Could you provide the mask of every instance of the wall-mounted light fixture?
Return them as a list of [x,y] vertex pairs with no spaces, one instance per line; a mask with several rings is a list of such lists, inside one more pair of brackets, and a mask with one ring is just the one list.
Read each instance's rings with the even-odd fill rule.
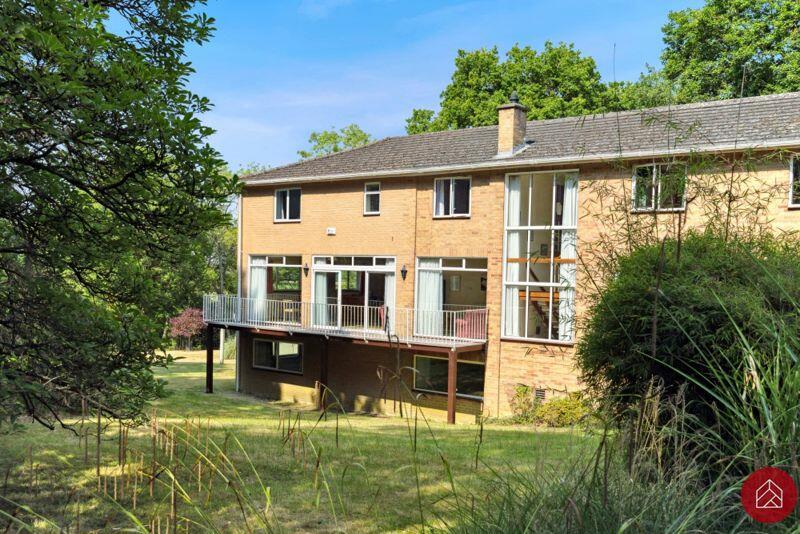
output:
[[405,264],[404,263],[400,271],[403,281],[404,279],[405,281],[408,271]]
[[305,263],[303,267],[303,271],[305,276],[307,277],[308,276],[309,268],[308,263]]

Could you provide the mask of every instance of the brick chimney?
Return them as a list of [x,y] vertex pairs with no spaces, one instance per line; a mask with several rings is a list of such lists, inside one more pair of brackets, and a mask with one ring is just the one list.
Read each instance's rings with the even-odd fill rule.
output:
[[516,91],[513,91],[509,98],[509,102],[498,107],[498,156],[509,155],[517,148],[524,145],[527,118],[526,113],[528,109],[519,103],[519,99]]

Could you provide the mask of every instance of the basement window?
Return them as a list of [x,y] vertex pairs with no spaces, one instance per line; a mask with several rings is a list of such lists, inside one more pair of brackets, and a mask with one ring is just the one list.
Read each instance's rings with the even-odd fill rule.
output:
[[[441,357],[414,355],[414,367],[413,388],[418,391],[432,393],[447,394],[448,359]],[[456,379],[456,395],[460,397],[482,400],[483,398],[485,366],[484,362],[460,360],[457,362]]]
[[434,181],[434,217],[467,217],[470,215],[471,191],[471,178],[467,177],[459,177],[455,178],[439,178]]
[[800,208],[800,156],[794,156],[791,161],[790,168],[790,191],[789,206],[795,208]]
[[380,202],[381,188],[380,183],[375,182],[373,183],[366,183],[364,189],[364,215],[380,215]]
[[682,164],[674,165],[663,164],[639,166],[634,168],[632,183],[632,211],[655,212],[683,211],[685,207],[686,166]]
[[278,222],[291,221],[300,221],[301,193],[301,188],[293,188],[289,189],[279,189],[275,191],[275,214],[274,221]]
[[298,343],[275,340],[263,339],[254,339],[253,346],[253,368],[278,371],[298,374],[302,374],[303,367],[302,344]]

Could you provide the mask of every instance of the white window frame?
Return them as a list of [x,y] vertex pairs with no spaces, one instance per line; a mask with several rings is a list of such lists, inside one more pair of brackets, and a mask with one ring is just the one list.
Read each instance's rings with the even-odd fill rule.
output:
[[[443,177],[434,179],[433,190],[433,196],[432,211],[434,219],[467,218],[471,217],[472,183],[471,176],[454,176],[452,177]],[[463,214],[453,214],[453,210],[455,202],[455,180],[467,180],[469,185],[469,196],[467,213]],[[436,213],[437,205],[436,197],[437,189],[437,183],[443,181],[450,181],[450,203],[449,208],[450,214],[446,215],[440,215]]]
[[[412,389],[416,391],[441,395],[447,395],[447,391],[440,391],[417,387],[417,378],[419,374],[417,370],[417,357],[448,361],[448,358],[438,356],[434,356],[426,354],[414,354],[413,361],[413,370]],[[486,362],[475,361],[469,360],[457,359],[457,363],[464,363],[478,365],[482,366],[484,369],[484,388],[486,387],[485,382]],[[466,394],[463,394],[456,392],[456,397],[461,398],[480,401],[484,400],[484,396],[478,396]]]
[[[290,208],[290,192],[294,190],[300,191],[300,211],[302,212],[302,187],[293,187],[289,188],[284,188],[276,189],[274,193],[274,205],[273,222],[277,223],[292,222],[301,222],[301,215],[300,213],[296,219],[289,218]],[[285,211],[287,218],[278,219],[278,200],[280,192],[286,192],[286,200]]]
[[[368,216],[376,215],[380,215],[381,201],[381,194],[382,190],[380,182],[368,182],[364,184],[364,196],[363,215]],[[368,200],[370,196],[378,196],[378,211],[368,211]],[[377,184],[378,188],[377,191],[367,191],[368,186],[372,186]]]
[[793,155],[791,158],[789,171],[790,173],[789,188],[788,207],[793,208],[800,208],[800,198],[795,199],[793,194],[796,186],[796,182],[800,179],[800,155]]
[[[670,164],[666,163],[653,163],[651,164],[637,165],[633,167],[632,175],[631,204],[631,211],[637,213],[672,213],[685,211],[686,207],[686,198],[685,183],[681,206],[672,208],[663,208],[659,206],[659,200],[661,196],[661,167]],[[652,203],[652,207],[638,207],[635,205],[636,199],[636,188],[637,170],[641,168],[653,168],[653,187],[651,187],[650,199]],[[688,180],[688,172],[684,174],[686,182]],[[683,165],[686,170],[685,164],[677,163],[672,165]]]
[[[302,292],[302,255],[298,254],[249,254],[248,268],[247,272],[248,292],[248,299],[250,294],[253,267],[268,269],[272,267],[288,267],[301,269],[300,284]],[[300,257],[300,264],[292,264],[286,260],[290,257]],[[281,262],[271,262],[269,258],[281,258]],[[281,293],[289,293],[288,292],[279,292]]]
[[[488,271],[488,257],[449,257],[427,256],[419,256],[415,258],[414,308],[416,309],[419,305],[418,301],[419,293],[419,272],[424,271],[441,272],[442,274],[450,272],[477,272],[486,274]],[[475,259],[486,260],[487,264],[487,268],[466,268],[466,262],[469,259]],[[420,259],[436,259],[440,262],[437,267],[420,267]],[[461,267],[443,266],[444,260],[453,260],[456,259],[461,259]],[[414,329],[414,333],[417,334],[415,323]]]
[[[551,339],[550,335],[554,308],[552,300],[552,293],[556,290],[567,286],[559,282],[511,282],[507,281],[508,249],[507,239],[510,231],[551,231],[550,259],[551,257],[550,269],[552,274],[554,250],[552,244],[552,236],[554,231],[574,231],[577,245],[577,226],[553,225],[553,219],[555,212],[555,189],[552,190],[551,222],[547,225],[531,225],[509,226],[508,221],[508,186],[511,176],[529,175],[532,177],[536,175],[552,175],[554,182],[558,174],[575,174],[580,184],[579,168],[544,171],[524,172],[512,172],[505,175],[504,185],[503,230],[502,277],[501,314],[501,339],[513,340],[552,345],[574,346],[576,342],[576,328],[572,328],[572,340]],[[526,291],[530,286],[545,287],[551,292],[550,305],[548,309],[548,322],[547,337],[515,336],[505,334],[506,328],[506,288],[511,287],[517,287]],[[574,287],[575,293],[573,304],[573,324],[576,318],[577,287]],[[530,220],[531,212],[531,199],[529,195],[528,213]],[[580,206],[579,196],[577,200],[576,211]]]
[[[297,375],[304,375],[304,344],[293,340],[289,341],[270,338],[256,337],[253,340],[251,358],[251,366],[255,369],[271,371]],[[276,345],[280,343],[290,343],[298,345],[299,349],[300,361],[301,367],[300,371],[280,369],[279,367],[273,367],[258,365],[255,364],[256,346],[257,342],[269,343],[273,343],[273,354],[276,354],[276,362],[280,362],[277,356]]]

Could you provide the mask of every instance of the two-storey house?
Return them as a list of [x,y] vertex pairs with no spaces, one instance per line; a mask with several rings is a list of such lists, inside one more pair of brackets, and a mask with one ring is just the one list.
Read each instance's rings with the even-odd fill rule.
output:
[[554,120],[526,121],[526,110],[515,98],[498,109],[499,125],[388,138],[362,147],[246,176],[239,204],[239,294],[206,296],[203,315],[210,326],[228,328],[238,332],[237,389],[253,395],[304,402],[340,402],[346,409],[380,412],[400,411],[414,395],[417,403],[454,421],[456,413],[505,415],[518,384],[531,386],[540,398],[581,387],[572,357],[587,301],[583,290],[591,279],[590,251],[597,255],[605,231],[634,220],[640,225],[686,224],[717,201],[713,194],[687,202],[693,160],[712,155],[726,174],[728,163],[747,154],[758,156],[739,176],[777,192],[759,208],[777,229],[800,229],[800,168],[791,153],[800,147],[800,93],[795,93]]

